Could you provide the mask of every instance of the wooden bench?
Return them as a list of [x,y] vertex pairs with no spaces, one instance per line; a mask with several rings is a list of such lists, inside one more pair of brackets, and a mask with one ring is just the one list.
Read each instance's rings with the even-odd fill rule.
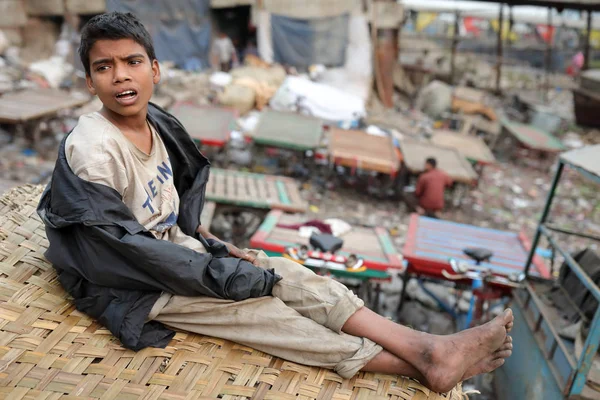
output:
[[54,269],[44,258],[43,254],[48,245],[43,225],[35,211],[42,191],[41,186],[24,186],[13,189],[0,198],[0,400],[46,399],[169,400],[220,398],[227,400],[250,398],[272,400],[325,400],[378,399],[402,400],[446,399],[459,400],[463,398],[460,387],[445,395],[434,394],[415,381],[404,377],[361,372],[351,379],[344,380],[332,371],[295,364],[225,340],[180,331],[165,349],[148,348],[138,352],[127,350],[102,326],[77,310],[57,281]]

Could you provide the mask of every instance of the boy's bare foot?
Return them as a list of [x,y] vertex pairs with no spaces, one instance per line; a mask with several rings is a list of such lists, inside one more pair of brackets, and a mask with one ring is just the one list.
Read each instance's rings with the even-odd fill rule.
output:
[[463,381],[471,378],[477,375],[485,373],[490,373],[504,364],[506,358],[511,357],[513,345],[511,336],[507,336],[502,346],[493,353],[484,358],[469,368],[467,370],[461,380]]
[[504,344],[507,334],[507,327],[512,325],[514,318],[510,309],[486,324],[452,335],[431,338],[429,345],[425,345],[421,355],[421,365],[415,365],[423,374],[427,381],[427,386],[434,391],[442,393],[450,391],[465,375],[467,370],[492,356]]

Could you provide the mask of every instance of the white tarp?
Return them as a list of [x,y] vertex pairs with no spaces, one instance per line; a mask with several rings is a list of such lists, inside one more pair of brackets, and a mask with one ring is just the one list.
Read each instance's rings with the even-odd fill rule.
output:
[[326,70],[319,82],[329,85],[350,93],[362,99],[366,103],[369,97],[371,89],[373,72],[372,55],[372,46],[368,26],[367,17],[363,14],[350,15],[349,24],[349,30],[348,45],[346,51],[345,67]]
[[366,114],[365,103],[361,98],[352,94],[327,85],[313,82],[306,78],[290,76],[284,82],[270,102],[272,108],[279,111],[291,111],[298,112],[314,116],[328,121],[337,122],[353,122],[365,117]]

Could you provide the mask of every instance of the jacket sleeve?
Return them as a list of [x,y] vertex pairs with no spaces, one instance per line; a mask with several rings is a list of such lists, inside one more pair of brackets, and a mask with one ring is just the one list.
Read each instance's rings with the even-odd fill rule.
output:
[[92,284],[111,288],[150,291],[164,291],[175,295],[190,296],[207,296],[238,301],[253,297],[260,297],[270,295],[274,284],[281,278],[272,271],[259,268],[246,261],[235,258],[218,258],[206,253],[199,253],[187,248],[167,241],[159,240],[145,232],[131,233],[124,229],[108,227],[77,225],[66,231],[47,228],[50,245],[45,256],[60,269],[82,276]]

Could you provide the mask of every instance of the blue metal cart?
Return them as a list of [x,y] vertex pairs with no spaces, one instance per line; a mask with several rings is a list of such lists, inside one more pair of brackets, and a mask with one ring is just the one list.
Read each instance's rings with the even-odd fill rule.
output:
[[574,297],[585,291],[588,303],[600,302],[600,290],[597,284],[600,279],[593,280],[576,257],[566,251],[556,240],[556,233],[579,236],[596,241],[600,241],[598,237],[560,228],[550,223],[548,217],[560,179],[566,169],[576,171],[600,185],[600,144],[563,153],[559,158],[558,166],[546,204],[525,266],[526,282],[523,289],[516,290],[512,307],[515,315],[515,327],[513,332],[514,346],[513,354],[496,374],[498,398],[502,400],[515,399],[539,400],[578,399],[600,399],[600,387],[594,382],[600,374],[596,358],[600,340],[600,307],[592,308],[589,318],[582,316],[589,329],[581,350],[576,351],[577,346],[559,335],[564,320],[554,304],[548,300],[550,291],[560,290],[561,280],[555,282],[541,281],[530,274],[536,248],[542,238],[546,239],[551,247],[565,259],[563,272],[568,273],[581,289],[577,291],[565,291],[565,298]]

